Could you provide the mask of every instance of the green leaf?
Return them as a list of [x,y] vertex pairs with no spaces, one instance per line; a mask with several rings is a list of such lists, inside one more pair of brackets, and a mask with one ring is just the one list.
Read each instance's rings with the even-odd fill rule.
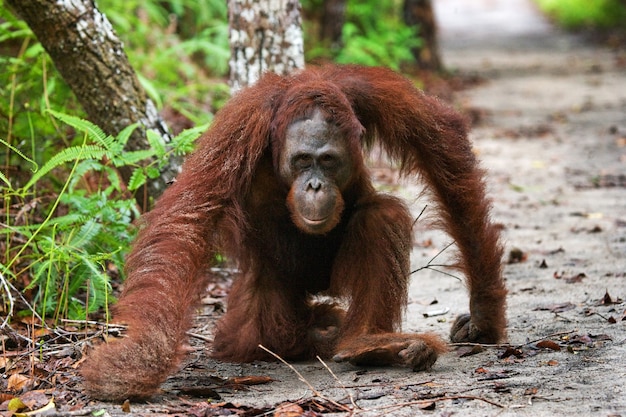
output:
[[133,171],[133,172],[127,186],[129,190],[134,191],[141,187],[146,181],[147,177],[142,168],[138,168]]
[[26,190],[30,188],[41,178],[55,168],[69,161],[89,159],[100,159],[107,155],[107,151],[101,147],[96,145],[84,145],[67,148],[62,150],[45,163],[31,178],[23,188]]
[[166,149],[163,137],[159,134],[153,130],[147,130],[146,134],[148,142],[158,158],[162,158],[166,153]]
[[117,136],[116,141],[120,147],[120,149],[123,149],[126,145],[130,137],[134,131],[139,125],[138,123],[134,123],[124,128]]
[[76,130],[86,132],[92,140],[99,143],[107,149],[110,148],[114,140],[113,136],[107,136],[102,130],[102,129],[90,121],[73,116],[62,113],[49,109],[48,112],[61,121],[76,129]]

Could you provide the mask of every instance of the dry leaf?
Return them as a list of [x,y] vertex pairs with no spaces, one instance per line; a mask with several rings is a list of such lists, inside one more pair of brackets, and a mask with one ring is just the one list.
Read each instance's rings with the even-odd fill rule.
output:
[[477,354],[484,351],[486,349],[480,345],[475,345],[473,346],[466,346],[460,347],[457,351],[457,355],[460,357],[465,357]]
[[13,392],[20,392],[30,384],[31,380],[29,377],[21,374],[12,374],[7,381],[7,390]]
[[27,408],[25,404],[23,403],[19,397],[13,397],[9,402],[7,406],[7,410],[14,412],[20,411]]
[[299,417],[304,415],[304,410],[297,404],[290,403],[279,406],[275,411],[274,414],[275,417]]
[[503,352],[499,355],[498,356],[499,359],[505,359],[509,357],[513,356],[517,358],[523,358],[524,354],[522,350],[520,349],[509,346],[509,347],[506,348],[504,352]]
[[560,351],[561,347],[555,342],[550,340],[542,340],[536,344],[537,347],[546,349],[550,349],[556,351]]
[[130,413],[131,411],[130,402],[128,399],[124,401],[121,407],[122,411],[125,413]]
[[436,402],[432,401],[431,402],[419,403],[418,406],[420,409],[425,410],[435,410],[436,408]]
[[31,411],[24,413],[18,413],[14,414],[15,417],[19,417],[40,416],[44,416],[50,414],[57,414],[55,413],[56,409],[56,406],[53,399],[51,399],[49,403],[43,407],[39,409]]

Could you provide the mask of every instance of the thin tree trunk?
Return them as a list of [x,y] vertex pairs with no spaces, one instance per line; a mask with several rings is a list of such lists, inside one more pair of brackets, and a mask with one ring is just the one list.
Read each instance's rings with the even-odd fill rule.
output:
[[323,12],[320,21],[320,38],[323,42],[327,42],[331,47],[340,45],[342,38],[342,32],[345,21],[346,4],[346,0],[324,0],[323,5]]
[[285,75],[295,70],[304,68],[304,52],[301,16],[301,9],[298,0],[228,0],[228,11],[230,31],[231,58],[230,63],[230,88],[234,92],[257,81],[263,72],[272,71],[278,74]]
[[439,53],[437,38],[437,27],[433,10],[431,0],[404,0],[403,10],[404,22],[409,26],[419,26],[419,36],[423,39],[423,45],[419,48],[413,49],[413,54],[420,68],[430,70],[439,71],[443,70],[443,65]]
[[[129,125],[138,121],[143,128],[136,131],[127,144],[128,150],[149,149],[145,133],[146,129],[155,130],[167,143],[170,139],[167,127],[160,117],[154,104],[147,96],[127,58],[122,45],[106,16],[99,11],[92,0],[5,0],[29,26],[50,56],[59,72],[77,97],[91,121],[98,125],[108,134],[115,135]],[[148,198],[159,196],[179,171],[180,160],[172,160],[160,177],[149,181],[147,189],[137,191],[137,200],[141,208],[148,209]],[[122,177],[126,182],[130,178],[131,170],[121,170]]]

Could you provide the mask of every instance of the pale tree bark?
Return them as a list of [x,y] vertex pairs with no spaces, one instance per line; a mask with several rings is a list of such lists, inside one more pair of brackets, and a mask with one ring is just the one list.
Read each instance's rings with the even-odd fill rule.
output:
[[300,4],[298,0],[228,0],[231,54],[230,67],[230,85],[233,92],[256,82],[264,72],[271,71],[281,75],[289,74],[295,70],[304,68],[304,51]]
[[[168,143],[170,135],[153,102],[148,98],[126,56],[122,44],[105,15],[97,9],[93,0],[4,0],[27,23],[51,58],[56,68],[75,94],[91,121],[98,125],[108,134],[115,135],[128,125],[138,122],[141,126],[130,139],[127,146],[129,150],[148,149],[149,145],[145,133],[146,129],[154,130]],[[170,165],[164,169],[160,177],[150,181],[146,189],[137,191],[137,201],[143,209],[148,208],[149,197],[155,198],[163,192],[167,185],[179,171],[181,159],[171,160]],[[130,169],[122,169],[120,173],[126,182],[131,176]]]
[[419,29],[419,34],[423,41],[421,48],[416,48],[412,51],[418,65],[422,69],[440,71],[444,70],[442,61],[440,57],[437,38],[437,26],[431,0],[404,0],[403,9],[404,22],[409,26],[417,26]]

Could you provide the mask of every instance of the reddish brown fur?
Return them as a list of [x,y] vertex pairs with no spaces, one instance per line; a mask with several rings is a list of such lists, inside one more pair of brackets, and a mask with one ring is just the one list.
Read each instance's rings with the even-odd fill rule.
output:
[[[287,359],[308,358],[315,354],[356,363],[403,363],[418,370],[428,368],[446,346],[434,335],[397,334],[407,297],[412,218],[398,199],[375,193],[363,165],[361,152],[376,140],[406,175],[421,175],[438,201],[442,227],[455,239],[459,249],[458,268],[466,275],[470,296],[470,314],[453,325],[452,339],[495,343],[505,336],[505,290],[501,276],[501,250],[497,229],[490,223],[483,174],[471,149],[463,119],[453,110],[415,89],[409,81],[387,69],[328,66],[283,78],[269,73],[254,86],[237,94],[217,116],[174,184],[162,196],[153,211],[145,215],[142,229],[127,262],[128,279],[116,309],[116,320],[130,325],[128,337],[96,349],[82,368],[87,392],[95,397],[113,400],[148,397],[179,364],[183,356],[181,344],[189,327],[193,307],[204,287],[203,272],[219,252],[237,259],[243,272],[231,289],[227,313],[218,326],[213,356],[234,362],[269,358],[256,346],[260,343]],[[351,183],[343,194],[345,205],[340,224],[324,236],[305,235],[290,222],[286,201],[289,186],[278,179],[275,167],[287,126],[311,114],[317,107],[342,130],[357,161]],[[350,306],[345,314],[333,304],[313,304],[307,294],[321,291],[350,300]]]

